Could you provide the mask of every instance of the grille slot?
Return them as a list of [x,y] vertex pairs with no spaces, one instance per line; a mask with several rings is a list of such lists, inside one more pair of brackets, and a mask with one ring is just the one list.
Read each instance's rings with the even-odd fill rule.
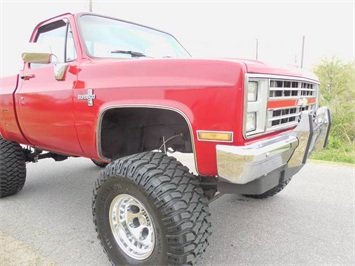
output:
[[291,127],[297,124],[302,111],[310,110],[314,110],[315,108],[315,104],[304,107],[287,108],[281,109],[273,109],[268,111],[268,129],[273,128],[277,126],[281,126],[283,127],[287,126]]
[[285,97],[294,98],[302,96],[306,96],[315,97],[317,92],[316,93],[316,88],[315,84],[306,82],[299,81],[281,80],[271,79],[269,85],[270,83],[269,97],[270,99],[277,98],[281,98]]
[[267,131],[274,131],[292,127],[297,125],[302,111],[311,111],[316,109],[316,101],[313,99],[317,97],[317,89],[318,85],[315,83],[293,80],[273,79],[269,79],[269,102],[280,102],[283,107],[275,108],[267,108],[267,123],[266,127]]

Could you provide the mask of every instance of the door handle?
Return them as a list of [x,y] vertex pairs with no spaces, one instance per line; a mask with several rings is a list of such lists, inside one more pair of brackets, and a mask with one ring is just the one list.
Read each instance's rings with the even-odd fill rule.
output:
[[33,74],[23,74],[22,76],[21,74],[21,79],[26,80],[28,80],[35,77],[35,75]]

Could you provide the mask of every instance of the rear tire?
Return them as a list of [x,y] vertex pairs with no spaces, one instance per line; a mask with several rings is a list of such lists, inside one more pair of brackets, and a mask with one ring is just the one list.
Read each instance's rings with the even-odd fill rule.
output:
[[262,194],[258,195],[252,195],[254,194],[249,195],[245,194],[243,196],[256,199],[265,199],[273,196],[277,194],[283,190],[291,180],[293,178],[291,177],[285,180],[280,180],[280,181],[279,185],[267,191]]
[[209,244],[208,239],[211,234],[211,225],[207,199],[203,195],[203,191],[199,186],[198,180],[189,173],[188,169],[175,159],[162,153],[147,152],[118,159],[107,167],[102,173],[96,184],[93,195],[93,220],[104,250],[113,265],[193,265],[203,253]]
[[23,187],[25,183],[26,177],[26,168],[25,157],[21,147],[18,143],[6,140],[0,137],[0,198],[6,197],[15,194],[20,191]]

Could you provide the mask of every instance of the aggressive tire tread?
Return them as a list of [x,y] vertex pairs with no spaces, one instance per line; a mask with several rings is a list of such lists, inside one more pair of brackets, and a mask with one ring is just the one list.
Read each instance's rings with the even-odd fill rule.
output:
[[161,153],[147,152],[119,159],[112,163],[103,170],[95,186],[93,197],[93,212],[94,222],[97,232],[97,218],[95,215],[95,204],[97,197],[97,193],[100,188],[107,180],[118,176],[125,177],[141,187],[148,198],[153,202],[156,209],[162,218],[162,222],[165,229],[167,242],[168,262],[169,265],[194,265],[209,244],[208,240],[211,233],[210,213],[208,207],[208,201],[203,195],[203,191],[199,185],[199,181],[191,174],[187,168],[173,158]]
[[26,177],[26,166],[25,161],[24,154],[21,147],[18,143],[10,141],[5,140],[0,137],[0,198],[6,197],[14,194],[20,191],[23,187],[25,183]]

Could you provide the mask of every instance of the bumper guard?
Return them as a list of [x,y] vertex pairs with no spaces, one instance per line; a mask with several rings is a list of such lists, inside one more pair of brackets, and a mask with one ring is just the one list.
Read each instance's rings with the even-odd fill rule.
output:
[[269,174],[277,169],[283,168],[285,169],[289,168],[300,169],[305,164],[307,159],[313,150],[320,150],[326,147],[327,142],[331,125],[331,121],[330,110],[326,107],[321,107],[314,113],[307,111],[302,112],[300,121],[298,125],[294,130],[283,133],[275,137],[257,142],[246,146],[237,146],[217,145],[217,170],[221,181],[229,182],[235,184],[245,184],[260,178]]

